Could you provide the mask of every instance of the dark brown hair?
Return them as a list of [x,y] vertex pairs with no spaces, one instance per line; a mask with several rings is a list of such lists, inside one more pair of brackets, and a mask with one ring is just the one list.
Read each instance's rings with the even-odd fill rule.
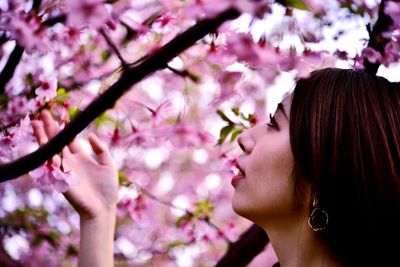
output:
[[318,234],[336,256],[347,266],[396,266],[400,266],[400,91],[397,85],[383,78],[360,71],[329,68],[313,72],[309,78],[299,80],[293,94],[290,116],[290,140],[294,158],[294,179],[295,186],[304,181],[311,186],[311,197],[318,198],[318,206],[329,214],[329,223],[326,229]]

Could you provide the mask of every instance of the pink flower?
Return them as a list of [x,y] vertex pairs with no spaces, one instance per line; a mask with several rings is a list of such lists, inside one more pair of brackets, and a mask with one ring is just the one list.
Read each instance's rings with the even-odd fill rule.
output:
[[173,16],[170,12],[167,12],[163,13],[156,21],[161,25],[159,26],[164,27],[174,21],[175,19],[174,14]]
[[234,6],[243,13],[248,13],[254,16],[254,17],[261,18],[266,14],[264,13],[271,13],[271,9],[266,1],[243,0],[238,0],[232,1],[232,0],[230,1],[234,2]]
[[384,12],[392,18],[395,24],[399,25],[400,23],[400,3],[396,3],[395,1],[387,1],[385,5]]
[[212,42],[208,51],[207,58],[209,63],[216,64],[222,67],[223,68],[232,64],[236,61],[236,60],[235,56],[234,56],[229,53],[227,53],[227,49],[226,46],[220,45],[218,45],[214,42]]
[[168,100],[167,100],[163,102],[158,106],[157,106],[155,110],[145,106],[151,113],[152,121],[155,123],[153,124],[157,124],[163,120],[168,117],[168,116],[171,112],[173,107],[172,106],[171,102]]
[[4,151],[5,157],[8,153],[6,152],[10,152],[10,151],[15,149],[18,143],[16,138],[14,137],[14,133],[8,133],[10,134],[1,135],[0,138],[0,149],[3,153]]
[[18,158],[32,151],[33,144],[32,132],[30,120],[29,115],[27,115],[22,119],[20,120],[19,125],[10,128],[5,132],[0,134],[0,162],[7,162]]
[[214,108],[218,106],[222,103],[239,94],[236,91],[236,86],[241,79],[244,73],[240,72],[235,72],[223,71],[218,77],[218,81],[220,85],[220,93],[218,97],[213,100],[211,104]]
[[384,58],[384,62],[383,62],[386,67],[389,66],[390,63],[397,62],[400,58],[400,44],[397,42],[389,42],[389,43],[385,45],[384,52],[385,57]]
[[304,2],[313,12],[321,14],[325,14],[326,12],[326,8],[327,6],[325,2],[320,0],[304,0]]
[[382,56],[379,52],[374,49],[370,47],[367,47],[362,50],[362,55],[365,59],[366,57],[370,63],[374,63],[381,62],[382,60]]
[[242,33],[240,34],[236,34],[230,37],[228,41],[227,47],[229,52],[237,56],[240,61],[243,61],[248,64],[253,68],[257,68],[279,64],[282,59],[279,50],[269,45],[263,37],[258,43],[254,42],[253,37],[249,34]]
[[143,195],[138,195],[135,199],[125,198],[120,201],[117,206],[117,213],[118,217],[123,217],[127,215],[129,215],[132,220],[136,221],[140,219],[141,218],[141,214],[146,208],[147,207],[145,202],[144,199]]
[[29,174],[32,178],[36,179],[36,182],[42,186],[54,186],[58,192],[66,192],[71,184],[76,183],[78,180],[77,176],[71,171],[61,171],[61,169],[53,164],[50,160],[42,166],[34,170],[29,172]]
[[150,29],[150,28],[148,25],[138,22],[133,19],[128,17],[124,17],[123,19],[124,23],[125,23],[130,27],[136,31],[140,35],[144,35],[148,33]]
[[107,23],[110,18],[110,16],[105,6],[103,1],[99,0],[66,0],[66,5],[69,9],[68,17],[67,18],[67,22],[69,25],[80,26],[90,25],[91,27],[98,28],[102,26]]
[[48,101],[52,99],[56,96],[57,92],[57,79],[55,78],[46,78],[42,77],[40,80],[40,85],[35,91],[36,95],[40,98],[43,98],[47,100]]
[[123,141],[122,146],[128,147],[135,146],[139,146],[143,148],[150,147],[157,145],[157,143],[153,134],[151,130],[134,128],[133,132],[125,137]]
[[7,115],[9,121],[14,121],[21,118],[22,115],[27,114],[29,108],[28,105],[28,101],[26,97],[24,96],[13,96],[9,101],[7,104],[7,108],[5,114],[6,115]]
[[179,123],[174,125],[157,130],[156,136],[165,138],[169,140],[173,146],[180,148],[187,147],[198,147],[205,144],[210,143],[214,143],[215,139],[208,133],[204,131],[192,124]]
[[17,41],[19,45],[23,46],[28,54],[32,54],[33,52],[37,52],[43,54],[50,50],[50,46],[47,38],[45,38],[43,30],[41,24],[41,18],[31,13],[27,13],[23,11],[17,13],[11,12],[6,12],[0,15],[0,30],[2,30],[10,32],[11,36]]

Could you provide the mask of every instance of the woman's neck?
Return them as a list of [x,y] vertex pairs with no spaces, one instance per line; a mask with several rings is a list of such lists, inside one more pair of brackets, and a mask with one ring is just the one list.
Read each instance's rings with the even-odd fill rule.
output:
[[264,228],[268,234],[272,245],[282,267],[337,267],[341,266],[337,260],[333,256],[323,242],[317,238],[314,232],[309,227],[307,223],[307,218],[300,218],[297,223],[296,220],[290,220],[285,224],[280,223],[276,225],[269,224],[268,226]]

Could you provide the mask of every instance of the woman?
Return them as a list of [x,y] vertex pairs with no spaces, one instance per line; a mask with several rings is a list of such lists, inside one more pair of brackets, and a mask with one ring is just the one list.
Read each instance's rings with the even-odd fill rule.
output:
[[[235,190],[232,206],[236,212],[263,227],[269,236],[281,266],[400,266],[399,252],[400,220],[400,92],[397,86],[380,77],[354,70],[324,69],[312,73],[309,78],[299,80],[293,93],[285,98],[267,124],[260,124],[239,135],[238,142],[244,153],[236,162],[240,172],[231,180]],[[107,149],[93,134],[89,140],[97,157],[97,161],[84,154],[74,142],[64,152],[67,164],[81,176],[81,184],[71,188],[65,195],[81,216],[81,243],[79,259],[81,266],[112,266],[112,238],[115,222],[114,216],[118,187],[115,167]],[[57,132],[51,117],[46,111],[43,115],[44,128],[38,121],[34,123],[35,134],[40,143],[44,143]],[[103,176],[93,175],[93,170]]]

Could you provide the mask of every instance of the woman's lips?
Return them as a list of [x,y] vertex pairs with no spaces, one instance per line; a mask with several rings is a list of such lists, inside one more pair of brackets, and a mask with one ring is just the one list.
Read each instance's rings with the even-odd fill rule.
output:
[[238,175],[234,175],[232,178],[231,183],[234,188],[236,188],[239,184],[241,180],[245,179],[245,176],[243,174],[239,173]]
[[234,164],[234,166],[237,168],[234,171],[235,175],[232,178],[231,182],[232,186],[236,188],[240,182],[241,180],[245,179],[245,173],[242,168],[236,160]]

